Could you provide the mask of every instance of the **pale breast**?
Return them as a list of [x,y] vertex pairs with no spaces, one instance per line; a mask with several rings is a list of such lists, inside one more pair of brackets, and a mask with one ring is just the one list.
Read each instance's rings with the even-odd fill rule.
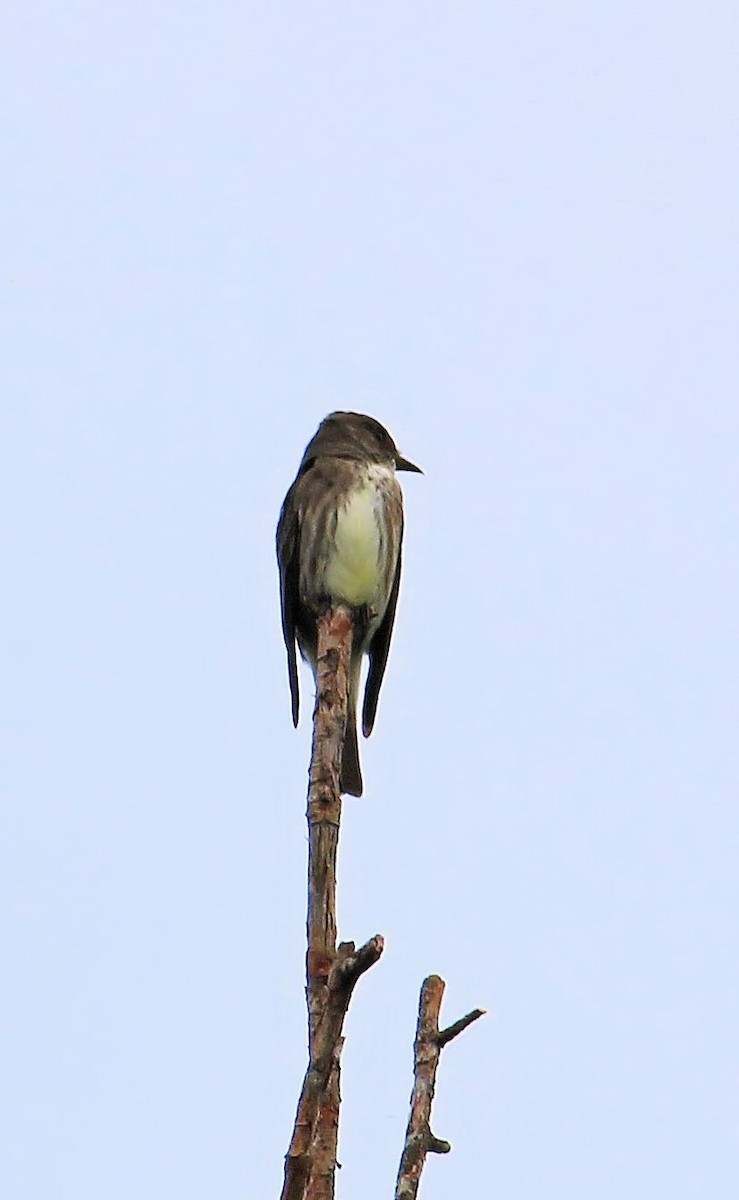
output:
[[388,514],[386,502],[387,490],[399,490],[393,469],[374,465],[369,468],[363,480],[352,489],[345,504],[339,509],[334,539],[326,563],[324,581],[327,594],[338,600],[353,606],[367,604],[384,608],[394,573],[394,561],[388,580],[388,553],[395,559],[395,539],[386,528]]

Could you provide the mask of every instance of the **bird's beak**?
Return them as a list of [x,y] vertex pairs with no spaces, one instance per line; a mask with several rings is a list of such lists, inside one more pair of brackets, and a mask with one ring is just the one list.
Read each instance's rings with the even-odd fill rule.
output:
[[417,473],[423,473],[422,469],[400,455],[397,455],[395,460],[396,470],[401,471],[407,471]]

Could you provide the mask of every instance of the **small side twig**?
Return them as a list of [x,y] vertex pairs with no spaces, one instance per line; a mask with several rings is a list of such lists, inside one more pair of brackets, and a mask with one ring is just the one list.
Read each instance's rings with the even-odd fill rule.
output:
[[411,1107],[396,1185],[395,1200],[416,1200],[421,1176],[428,1153],[448,1153],[451,1149],[450,1143],[434,1136],[431,1130],[430,1121],[441,1049],[483,1014],[484,1010],[476,1009],[444,1029],[439,1030],[439,1015],[446,983],[439,976],[431,975],[423,982],[420,993],[418,1018],[414,1048],[414,1082],[411,1097]]

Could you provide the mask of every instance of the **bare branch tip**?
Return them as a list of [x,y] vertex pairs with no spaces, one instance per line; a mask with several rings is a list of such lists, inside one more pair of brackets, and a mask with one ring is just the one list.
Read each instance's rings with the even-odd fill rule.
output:
[[450,1152],[452,1148],[450,1143],[445,1140],[437,1138],[432,1134],[429,1134],[428,1149],[429,1153],[442,1154],[446,1154]]
[[487,1013],[485,1010],[478,1008],[473,1010],[449,1026],[439,1032],[436,1037],[437,1044],[441,1049],[466,1029],[475,1021]]
[[329,978],[329,990],[335,990],[354,985],[361,975],[377,962],[381,956],[384,948],[384,938],[380,935],[376,935],[359,948],[355,950],[352,943],[343,943],[340,949],[344,951],[336,959]]

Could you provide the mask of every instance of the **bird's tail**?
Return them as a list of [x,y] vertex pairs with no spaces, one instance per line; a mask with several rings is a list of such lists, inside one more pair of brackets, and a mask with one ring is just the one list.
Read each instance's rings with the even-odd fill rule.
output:
[[342,793],[360,797],[363,791],[363,783],[359,758],[357,731],[357,717],[356,710],[361,668],[361,654],[356,660],[352,659],[350,670],[347,718],[342,756],[340,786]]

